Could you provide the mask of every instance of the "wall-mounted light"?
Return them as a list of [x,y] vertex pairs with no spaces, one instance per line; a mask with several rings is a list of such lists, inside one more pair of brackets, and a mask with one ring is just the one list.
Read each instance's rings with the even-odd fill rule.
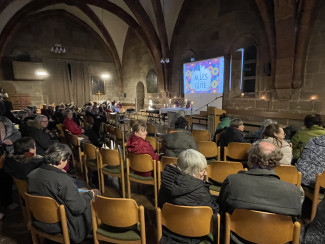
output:
[[316,95],[312,95],[310,98],[311,101],[317,100],[317,96]]
[[244,97],[246,95],[243,93],[241,93],[241,97]]
[[35,73],[36,76],[44,78],[48,76],[48,75],[47,71],[43,70],[36,70]]
[[101,78],[105,80],[105,79],[109,79],[110,77],[111,76],[107,73],[103,73],[102,75],[101,73]]
[[262,99],[260,100],[266,100],[266,95],[262,95],[260,98]]

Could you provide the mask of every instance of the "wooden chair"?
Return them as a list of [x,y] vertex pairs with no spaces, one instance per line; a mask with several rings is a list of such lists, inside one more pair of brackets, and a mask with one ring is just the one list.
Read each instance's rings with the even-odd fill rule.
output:
[[155,127],[152,123],[146,123],[148,136],[151,136],[155,138],[156,140],[157,135],[157,131]]
[[88,143],[84,143],[83,147],[84,153],[83,160],[83,164],[85,167],[85,175],[86,183],[89,184],[88,172],[88,168],[89,168],[93,171],[97,171],[98,175],[99,190],[102,190],[100,182],[101,182],[100,173],[99,167],[98,160],[99,149],[95,146],[92,144]]
[[171,157],[163,156],[159,162],[158,160],[158,166],[157,164],[158,169],[157,170],[158,174],[157,172],[158,184],[158,191],[159,191],[161,184],[161,174],[164,169],[166,165],[173,164],[177,165],[177,158],[175,157]]
[[[143,206],[138,206],[135,200],[131,199],[117,198],[109,198],[101,196],[97,196],[95,201],[91,201],[92,219],[94,242],[95,244],[99,244],[99,241],[103,241],[111,243],[139,243],[144,244],[146,243],[144,210]],[[122,228],[119,231],[118,228]]]
[[114,135],[115,148],[119,145],[121,148],[122,155],[123,159],[123,161],[126,160],[126,143],[124,133],[121,128],[115,128],[114,134],[115,136]]
[[248,158],[248,151],[251,147],[252,146],[250,143],[246,143],[230,142],[227,147],[224,147],[224,161],[227,161],[227,157],[229,157],[232,159],[241,161],[243,160],[247,160]]
[[[56,242],[62,243],[69,244],[70,242],[66,216],[65,209],[64,205],[59,205],[53,198],[40,196],[35,196],[25,193],[27,206],[29,217],[30,222],[29,223],[29,227],[31,232],[33,243],[35,244],[39,243],[38,237],[49,239]],[[31,220],[34,219],[41,222],[51,224],[61,222],[62,234],[57,234],[53,235],[45,233],[33,226]]]
[[125,185],[124,170],[123,161],[122,157],[118,151],[119,150],[101,148],[99,152],[99,168],[101,183],[101,189],[103,194],[105,191],[104,179],[104,175],[107,175],[120,178],[121,182],[122,193],[122,197],[125,198]]
[[[115,127],[112,125],[108,125],[108,130],[109,136],[108,138],[111,143],[111,141],[115,142]],[[110,144],[109,146],[111,146]]]
[[[212,236],[213,228],[212,220],[213,212],[211,208],[206,206],[182,206],[174,205],[166,202],[163,206],[162,210],[159,208],[156,209],[157,225],[157,236],[158,238],[157,243],[159,243],[162,236],[162,226],[164,226],[169,230],[177,234],[188,237],[199,237],[206,236],[207,243],[219,243],[219,237],[217,242],[213,242]],[[218,238],[220,235],[220,217],[218,213],[217,215],[218,228],[216,227],[218,235]]]
[[208,160],[208,164],[209,164],[214,161],[220,161],[220,147],[218,147],[216,143],[212,141],[198,141],[197,144],[199,152],[203,154],[206,158]]
[[67,141],[67,138],[66,140],[64,125],[60,123],[61,124],[56,124],[56,126],[59,136],[61,143],[65,143],[66,145]]
[[207,130],[192,130],[192,134],[195,139],[197,142],[200,141],[211,141],[211,135],[209,131]]
[[281,180],[298,186],[299,188],[301,185],[301,181],[302,173],[298,171],[296,167],[292,165],[280,165],[279,167],[278,165],[275,169],[276,174],[280,177]]
[[217,161],[207,165],[207,179],[210,179],[217,183],[218,183],[218,185],[214,185],[216,184],[210,186],[210,193],[217,196],[219,195],[221,187],[221,185],[228,175],[235,174],[236,174],[240,171],[244,170],[243,165],[243,164],[239,162],[235,162],[227,161],[229,162],[221,161]]
[[256,243],[270,244],[279,243],[287,243],[298,244],[300,235],[300,223],[296,221],[293,223],[291,216],[277,214],[265,212],[243,209],[235,209],[232,215],[226,212],[226,217],[225,224],[226,222],[225,237],[225,244],[230,244],[230,233],[231,231],[235,233],[242,238],[248,241]]
[[312,202],[311,219],[312,221],[315,216],[317,208],[317,206],[322,199],[323,199],[324,195],[323,193],[320,193],[320,187],[325,188],[325,171],[321,174],[317,174],[316,178],[315,187],[313,193],[312,190],[310,188],[304,187],[303,188],[305,192],[305,196],[309,198]]
[[84,167],[82,157],[84,156],[84,152],[81,149],[81,140],[79,140],[77,135],[71,135],[71,140],[72,148],[73,152],[75,152],[77,157],[78,157],[79,162],[80,166],[80,170],[82,174],[83,172]]
[[185,115],[185,118],[188,122],[188,128],[187,129],[191,131],[193,130],[193,125],[192,116],[188,115]]
[[[157,178],[156,161],[152,159],[150,155],[146,154],[136,154],[130,153],[128,154],[127,163],[127,173],[128,193],[128,197],[131,198],[131,185],[130,183],[131,181],[143,184],[153,185],[154,187],[155,205],[155,207],[157,207],[158,199],[157,182]],[[138,175],[132,172],[130,172],[130,169],[139,172],[148,172],[152,171],[153,176],[151,176],[147,177]]]
[[154,137],[147,136],[146,139],[146,141],[150,142],[150,143],[152,146],[155,152],[157,152],[159,154],[161,146],[161,142],[160,144]]
[[27,227],[29,227],[29,216],[26,204],[26,198],[25,194],[27,191],[27,181],[25,180],[18,179],[14,177],[13,178],[13,179],[15,183],[18,190],[19,196],[20,205],[22,210],[23,216]]

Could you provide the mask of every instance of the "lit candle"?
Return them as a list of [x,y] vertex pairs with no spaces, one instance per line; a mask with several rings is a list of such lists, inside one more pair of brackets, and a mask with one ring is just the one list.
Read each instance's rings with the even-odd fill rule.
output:
[[171,104],[171,99],[169,99],[169,104]]
[[189,99],[185,99],[185,104],[187,104],[188,100]]
[[191,104],[191,108],[193,108],[193,106],[194,102],[192,100]]

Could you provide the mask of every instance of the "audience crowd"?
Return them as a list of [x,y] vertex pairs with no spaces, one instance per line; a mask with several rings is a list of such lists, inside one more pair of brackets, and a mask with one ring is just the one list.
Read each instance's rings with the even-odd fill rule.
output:
[[[157,144],[162,144],[158,151],[147,139],[147,124],[140,121],[133,124],[130,135],[126,140],[127,153],[149,154],[156,164],[163,157],[173,157],[178,162],[174,165],[166,165],[161,175],[161,186],[158,196],[158,207],[163,208],[164,203],[188,206],[210,206],[215,214],[221,214],[221,228],[223,232],[225,213],[231,213],[236,209],[248,209],[292,216],[293,220],[300,218],[302,210],[301,193],[303,196],[303,189],[281,180],[274,170],[278,165],[294,165],[302,174],[301,186],[313,189],[315,185],[316,175],[325,171],[325,131],[321,116],[317,114],[307,115],[304,120],[304,127],[296,131],[295,127],[290,125],[285,129],[273,119],[266,119],[255,134],[246,133],[243,120],[222,114],[220,123],[211,139],[215,140],[223,153],[225,148],[232,142],[253,143],[248,153],[248,161],[244,164],[248,169],[228,176],[222,183],[219,196],[210,195],[211,184],[207,176],[207,161],[204,155],[199,152],[197,141],[192,135],[186,118],[181,116],[176,119],[174,126]],[[51,197],[60,204],[64,204],[67,218],[70,238],[73,243],[80,243],[92,232],[91,203],[100,193],[97,189],[81,191],[71,168],[72,151],[60,135],[65,134],[76,135],[81,141],[81,149],[84,143],[91,143],[98,147],[106,144],[106,136],[102,127],[102,123],[109,123],[110,113],[122,113],[124,109],[120,103],[106,101],[100,104],[95,102],[86,103],[80,110],[75,104],[43,105],[39,112],[32,106],[13,114],[11,102],[5,97],[0,99],[0,156],[1,205],[12,209],[16,207],[12,197],[13,178],[27,181],[27,192],[34,195]],[[316,215],[312,222],[304,226],[301,231],[301,243],[325,243],[324,228],[325,223],[324,212],[324,199],[319,203]],[[191,238],[179,235],[163,227],[161,243],[199,243],[205,239],[201,237]],[[57,234],[62,231],[59,223],[45,224],[33,219],[33,225],[41,230],[50,234]],[[233,232],[230,237],[234,243],[248,243]],[[153,177],[153,172],[135,172],[140,177]],[[0,212],[0,220],[4,217]],[[60,126],[65,129],[60,132]]]

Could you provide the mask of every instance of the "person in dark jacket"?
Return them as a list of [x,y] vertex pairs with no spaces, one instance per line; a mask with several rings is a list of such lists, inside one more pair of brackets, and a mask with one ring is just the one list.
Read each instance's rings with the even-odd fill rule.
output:
[[[59,204],[64,204],[66,212],[70,239],[73,243],[79,243],[83,241],[91,231],[91,216],[90,201],[98,194],[98,190],[92,190],[85,192],[79,192],[76,184],[73,178],[66,173],[63,169],[67,163],[72,153],[70,149],[67,145],[58,143],[50,146],[45,154],[45,163],[38,168],[32,171],[28,176],[28,193],[33,195],[51,197]],[[60,223],[47,224],[34,220],[32,225],[47,233],[52,234],[61,233]]]
[[321,202],[318,204],[317,211],[315,217],[312,222],[303,227],[301,231],[300,239],[300,243],[303,244],[314,244],[325,243],[325,233],[324,229],[325,223],[325,198],[323,198]]
[[191,134],[190,131],[187,130],[188,122],[184,117],[180,117],[176,120],[175,125],[175,130],[171,131],[164,137],[163,146],[165,150],[165,155],[171,157],[178,157],[179,153],[187,149],[193,149],[198,150],[197,144],[194,138]]
[[4,168],[5,172],[14,177],[23,180],[27,180],[27,175],[33,170],[39,167],[44,161],[43,157],[36,155],[36,148],[34,139],[29,137],[22,137],[14,142],[13,147],[14,145],[14,153],[8,155],[5,159]]
[[[301,216],[301,210],[300,191],[297,186],[280,180],[280,179],[273,170],[279,163],[283,155],[280,149],[268,142],[257,142],[253,144],[249,154],[248,163],[249,171],[242,171],[237,174],[229,175],[222,184],[218,200],[222,214],[226,212],[232,213],[234,209],[248,209],[275,213],[294,216]],[[234,243],[246,243],[238,237],[232,234],[230,238],[236,242]]]
[[[162,182],[158,198],[158,204],[160,208],[163,208],[163,204],[167,202],[175,205],[192,206],[210,206],[215,213],[219,212],[219,208],[215,197],[210,194],[209,187],[210,184],[204,181],[204,178],[206,174],[206,170],[207,162],[204,156],[199,152],[191,148],[180,153],[178,158],[177,165],[167,165],[162,174]],[[160,243],[199,243],[204,238],[190,238],[178,235],[164,228],[162,237]]]

